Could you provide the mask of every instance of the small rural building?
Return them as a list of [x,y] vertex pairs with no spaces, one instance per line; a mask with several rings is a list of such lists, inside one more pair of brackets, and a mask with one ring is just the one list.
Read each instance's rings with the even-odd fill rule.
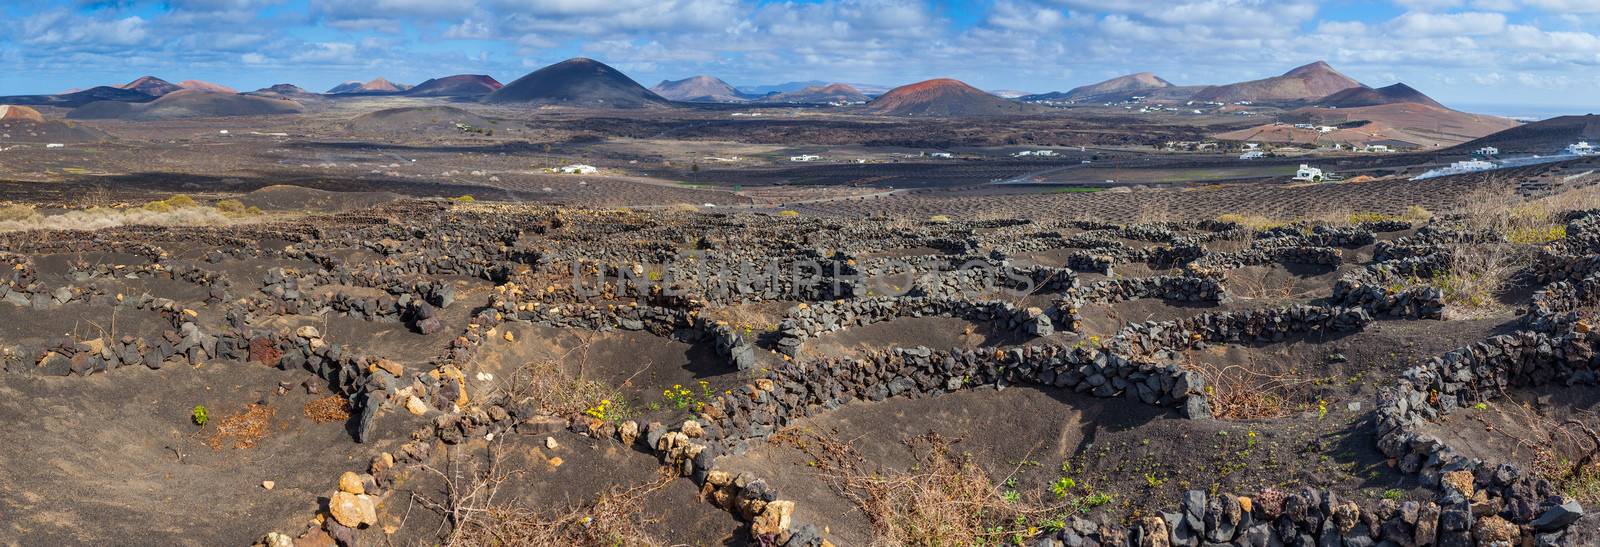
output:
[[1486,146],[1476,150],[1475,153],[1481,156],[1495,156],[1500,154],[1500,150],[1496,147],[1490,146]]
[[598,171],[596,167],[584,164],[573,164],[558,168],[557,172],[568,174],[594,174]]
[[1326,177],[1322,169],[1313,167],[1306,164],[1301,164],[1298,169],[1293,180],[1298,181],[1322,182]]
[[817,155],[807,154],[789,157],[791,162],[808,162],[815,161],[821,159],[821,157]]

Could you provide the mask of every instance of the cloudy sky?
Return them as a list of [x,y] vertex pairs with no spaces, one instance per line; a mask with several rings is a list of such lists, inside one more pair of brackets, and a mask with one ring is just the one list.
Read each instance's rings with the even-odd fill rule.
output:
[[486,73],[507,82],[543,65],[580,55],[609,62],[649,87],[660,80],[709,73],[739,86],[810,80],[896,84],[949,75],[989,90],[1057,91],[1127,73],[1150,70],[1177,84],[1221,83],[1269,76],[1320,58],[1371,86],[1403,81],[1456,106],[1533,105],[1600,111],[1600,0],[534,0],[23,0],[0,6],[0,94],[45,93],[126,81],[148,73],[173,81],[198,78],[248,90],[288,81],[318,92],[344,80],[379,77],[410,83],[453,73]]

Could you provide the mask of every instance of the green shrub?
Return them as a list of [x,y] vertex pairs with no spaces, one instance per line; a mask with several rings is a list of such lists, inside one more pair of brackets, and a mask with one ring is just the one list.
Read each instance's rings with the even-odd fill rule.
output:
[[190,196],[183,194],[178,194],[170,197],[165,200],[169,205],[175,208],[184,208],[197,206],[197,202]]
[[198,426],[204,426],[208,420],[208,413],[206,409],[203,405],[196,405],[193,409],[191,419]]
[[217,201],[214,208],[226,214],[235,216],[249,214],[249,209],[240,201],[236,199],[226,199]]

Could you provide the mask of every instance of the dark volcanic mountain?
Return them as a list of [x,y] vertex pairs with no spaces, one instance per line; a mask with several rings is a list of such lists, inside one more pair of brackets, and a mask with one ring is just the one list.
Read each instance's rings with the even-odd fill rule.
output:
[[347,129],[355,133],[409,138],[414,137],[460,136],[474,130],[490,130],[494,125],[492,121],[462,109],[448,106],[426,106],[397,108],[376,111],[358,116],[346,124]]
[[208,117],[250,116],[299,113],[305,109],[297,101],[248,95],[213,93],[195,90],[184,90],[171,93],[147,103],[134,103],[107,101],[91,103],[73,110],[66,115],[71,119],[116,119],[145,121]]
[[895,88],[871,101],[866,107],[868,111],[879,114],[898,116],[987,116],[1031,113],[1039,111],[1042,107],[1000,98],[953,79],[935,79]]
[[840,83],[833,83],[828,85],[812,86],[791,92],[769,95],[761,100],[767,102],[798,103],[834,103],[838,102],[855,103],[868,101],[868,97],[851,85]]
[[1346,89],[1323,98],[1316,103],[1317,106],[1348,108],[1400,103],[1414,103],[1442,107],[1442,105],[1426,95],[1403,83],[1397,83],[1391,86],[1375,89],[1363,85],[1355,88]]
[[542,68],[514,81],[486,97],[484,101],[492,103],[513,103],[611,108],[639,108],[670,105],[669,101],[652,92],[608,65],[588,58],[575,58]]
[[463,74],[431,79],[404,91],[402,95],[420,97],[481,97],[500,89],[504,85],[488,75],[479,75]]
[[298,101],[313,100],[320,100],[325,98],[321,95],[309,92],[298,86],[291,84],[283,83],[285,84],[277,84],[250,92],[244,94],[249,95],[282,99],[290,99]]
[[183,90],[184,88],[176,84],[171,83],[153,76],[144,76],[117,87],[122,89],[140,92],[150,96],[159,97],[174,92]]
[[715,77],[701,75],[675,81],[663,81],[650,89],[661,97],[676,101],[695,102],[742,102],[749,99],[737,91],[734,87]]
[[375,94],[403,92],[412,86],[392,82],[380,77],[364,83],[355,81],[349,81],[336,86],[328,90],[326,94],[345,94],[366,93]]
[[1600,114],[1563,116],[1521,125],[1461,144],[1452,151],[1469,152],[1488,145],[1499,148],[1502,153],[1533,154],[1553,154],[1578,141],[1587,141],[1593,144],[1600,143]]
[[1255,102],[1303,102],[1316,100],[1350,88],[1362,87],[1362,84],[1336,71],[1322,60],[1294,69],[1280,76],[1238,83],[1208,87],[1198,92],[1192,97],[1197,100],[1224,102],[1250,101]]
[[59,120],[47,119],[36,110],[26,106],[6,105],[0,103],[0,138],[7,142],[80,142],[104,140],[109,136],[96,129],[77,124],[69,124]]
[[85,90],[55,95],[35,95],[0,97],[0,103],[19,105],[48,106],[55,106],[72,108],[99,101],[144,102],[152,101],[155,97],[141,92],[108,86],[98,86]]

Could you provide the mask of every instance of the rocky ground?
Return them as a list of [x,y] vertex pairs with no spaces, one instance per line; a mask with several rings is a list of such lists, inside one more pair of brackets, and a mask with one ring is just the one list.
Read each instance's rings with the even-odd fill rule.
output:
[[[1348,169],[1391,172],[1365,182],[1301,186],[1249,179],[1062,192],[993,180],[1061,175],[1051,160],[1011,158],[1005,139],[942,123],[871,126],[849,115],[737,125],[723,111],[628,119],[486,110],[471,134],[412,115],[406,127],[350,123],[373,108],[336,102],[307,117],[98,124],[115,139],[48,150],[0,149],[0,197],[19,202],[0,210],[0,423],[0,544],[575,545],[1595,545],[1600,486],[1594,317],[1600,244],[1593,160],[1413,182],[1395,174],[1435,161],[1423,156],[1349,158]],[[1071,153],[1167,170],[1211,168],[1217,157],[1149,154],[1109,145]],[[910,158],[921,139],[964,146],[956,163]],[[831,150],[870,162],[789,166],[787,153]],[[581,160],[601,167],[597,175],[563,175],[545,170]],[[1199,127],[1143,127],[1180,136]],[[843,138],[855,130],[887,142]],[[705,160],[733,150],[738,162]]]
[[[1450,219],[1369,215],[1350,221],[1263,227],[1219,221],[1114,224],[1062,218],[940,221],[568,208],[394,197],[342,210],[213,226],[119,226],[91,232],[13,232],[0,238],[9,273],[0,287],[6,357],[0,410],[14,441],[0,446],[2,535],[19,544],[134,541],[188,544],[464,543],[849,545],[973,540],[1035,544],[1469,544],[1591,545],[1592,465],[1596,367],[1588,327],[1596,218],[1589,211],[1559,212],[1560,236],[1519,247],[1532,254],[1510,305],[1469,305],[1426,278],[1448,274],[1424,266],[1465,251],[1454,243],[1472,237]],[[823,266],[816,275],[791,275],[798,262]]]

